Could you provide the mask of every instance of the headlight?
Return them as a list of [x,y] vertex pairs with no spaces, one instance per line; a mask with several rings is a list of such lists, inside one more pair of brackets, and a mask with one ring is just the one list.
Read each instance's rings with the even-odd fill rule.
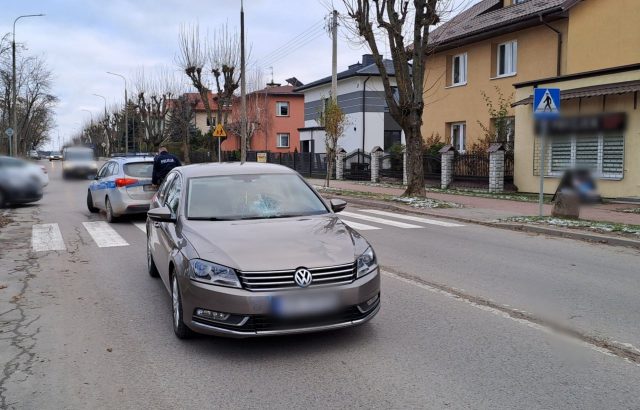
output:
[[357,278],[362,277],[370,273],[377,268],[377,262],[375,254],[372,248],[370,246],[364,253],[357,258]]
[[234,270],[230,268],[210,262],[198,259],[192,259],[190,263],[188,274],[191,279],[216,285],[241,288],[241,285],[237,276]]

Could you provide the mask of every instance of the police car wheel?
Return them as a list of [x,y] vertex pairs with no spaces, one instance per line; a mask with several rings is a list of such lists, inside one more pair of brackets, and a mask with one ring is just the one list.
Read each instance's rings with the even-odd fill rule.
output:
[[93,199],[90,191],[87,191],[87,206],[88,210],[92,213],[98,213],[99,211],[99,209],[94,206]]
[[113,214],[113,212],[110,200],[107,198],[105,203],[106,215],[107,222],[112,223],[117,222],[118,218],[118,217]]

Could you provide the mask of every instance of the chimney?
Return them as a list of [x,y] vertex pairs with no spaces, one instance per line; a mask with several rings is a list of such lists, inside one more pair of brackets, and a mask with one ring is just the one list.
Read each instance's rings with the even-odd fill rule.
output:
[[371,65],[376,63],[372,54],[364,54],[362,57],[362,66],[365,67]]

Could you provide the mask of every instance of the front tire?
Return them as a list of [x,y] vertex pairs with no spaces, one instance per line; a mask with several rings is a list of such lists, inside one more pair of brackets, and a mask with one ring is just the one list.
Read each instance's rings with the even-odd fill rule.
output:
[[114,215],[110,200],[107,196],[105,203],[106,214],[106,218],[108,223],[113,223],[117,222],[119,217],[115,215]]
[[5,208],[6,204],[6,198],[4,193],[0,188],[0,209]]
[[173,329],[176,336],[180,339],[185,339],[190,338],[193,334],[192,330],[190,329],[184,324],[183,315],[182,301],[177,278],[176,274],[171,275],[172,287],[171,285],[172,293],[172,299],[173,321]]
[[151,277],[155,278],[159,277],[159,273],[156,266],[152,256],[151,249],[149,241],[149,239],[147,236],[147,258],[148,272]]
[[98,213],[99,211],[99,209],[94,206],[94,204],[92,196],[90,191],[87,191],[87,206],[88,210],[92,213]]

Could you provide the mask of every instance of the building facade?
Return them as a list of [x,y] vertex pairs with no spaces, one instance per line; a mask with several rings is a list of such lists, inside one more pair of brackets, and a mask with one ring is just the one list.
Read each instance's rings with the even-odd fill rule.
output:
[[[250,135],[250,150],[257,151],[282,152],[292,152],[301,150],[299,129],[304,125],[304,95],[294,91],[294,85],[282,86],[278,84],[270,84],[264,89],[247,94],[247,109],[248,127]],[[238,98],[233,105],[232,114],[227,127],[228,138],[223,142],[222,147],[226,152],[240,149],[240,102]]]
[[[387,151],[394,145],[404,144],[404,135],[400,127],[389,114],[385,98],[383,83],[372,55],[364,55],[361,62],[349,66],[347,70],[338,73],[337,103],[346,115],[346,123],[344,134],[338,141],[338,145],[348,152],[359,150],[370,152],[376,145]],[[300,128],[300,152],[325,153],[325,133],[319,121],[325,102],[331,97],[331,76],[297,87],[295,90],[304,94],[304,126]],[[390,60],[384,60],[394,86],[394,74],[393,65]]]
[[495,121],[489,111],[487,100],[498,110],[500,104],[500,94],[503,98],[509,130],[500,137],[511,145],[517,136],[514,131],[514,110],[510,107],[515,98],[513,84],[538,78],[558,75],[566,71],[567,63],[566,54],[568,25],[563,10],[566,0],[533,1],[529,0],[484,0],[457,15],[430,34],[430,52],[425,63],[425,103],[422,132],[425,138],[439,136],[442,142],[451,144],[459,151],[468,151],[487,138],[486,131],[495,132]]

